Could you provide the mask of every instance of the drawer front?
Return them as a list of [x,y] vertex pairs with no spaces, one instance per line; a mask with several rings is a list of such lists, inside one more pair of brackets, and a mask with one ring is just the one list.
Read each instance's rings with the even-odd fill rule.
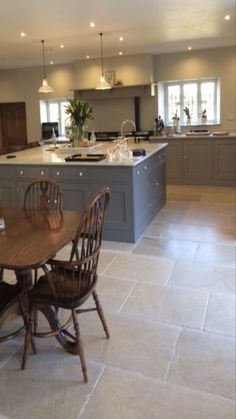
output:
[[16,177],[19,179],[32,179],[49,178],[49,168],[44,166],[34,166],[36,167],[29,166],[31,167],[25,166],[21,166],[23,167],[18,167],[14,170],[16,170]]
[[89,177],[89,168],[87,167],[76,166],[72,167],[54,167],[52,170],[52,176],[55,181],[62,180],[79,181],[83,181],[88,179]]
[[110,167],[112,168],[104,167],[101,166],[96,168],[95,167],[91,169],[92,173],[92,179],[95,180],[109,181],[120,182],[129,182],[130,176],[130,169],[126,167]]
[[14,170],[12,166],[2,166],[0,169],[0,179],[6,179],[13,178],[14,174]]

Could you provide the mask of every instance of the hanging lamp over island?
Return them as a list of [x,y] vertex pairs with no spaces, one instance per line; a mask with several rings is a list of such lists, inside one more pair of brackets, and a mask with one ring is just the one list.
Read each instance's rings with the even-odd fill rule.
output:
[[48,83],[46,75],[45,57],[44,46],[44,40],[42,40],[41,43],[42,43],[42,47],[43,63],[43,80],[42,85],[38,90],[39,93],[49,93],[53,92],[53,89]]
[[104,73],[103,56],[103,33],[99,33],[101,41],[101,74],[99,82],[96,88],[94,89],[99,90],[105,90],[110,89],[113,87],[105,80]]

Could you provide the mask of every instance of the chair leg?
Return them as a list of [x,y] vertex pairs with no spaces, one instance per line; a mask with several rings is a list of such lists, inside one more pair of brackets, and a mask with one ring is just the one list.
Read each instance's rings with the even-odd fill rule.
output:
[[93,296],[95,303],[97,311],[101,321],[107,338],[110,338],[109,330],[108,329],[102,307],[101,305],[97,294],[96,291],[93,291]]
[[[22,315],[25,327],[26,331],[27,329],[28,323],[29,321],[28,314],[26,310],[25,306],[22,301],[20,298],[19,303],[21,314]],[[33,335],[31,335],[31,345],[34,355],[37,351],[36,350],[36,346],[35,341]]]
[[30,343],[32,343],[32,313],[33,315],[32,307],[30,310],[29,319],[27,323],[26,330],[24,345],[24,349],[23,352],[21,369],[24,370],[26,365],[27,358],[29,346]]
[[80,337],[80,331],[78,322],[76,312],[75,310],[72,310],[72,314],[74,327],[76,337],[76,341],[78,353],[80,358],[84,380],[85,382],[89,382],[88,381],[87,369],[85,359],[83,346],[82,341]]

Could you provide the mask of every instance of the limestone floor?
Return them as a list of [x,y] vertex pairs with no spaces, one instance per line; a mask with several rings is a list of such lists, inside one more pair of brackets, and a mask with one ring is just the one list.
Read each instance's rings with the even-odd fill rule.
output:
[[[20,370],[23,336],[0,345],[0,418],[33,419],[223,419],[235,419],[234,403],[235,309],[235,217],[236,197],[234,188],[212,187],[169,186],[167,203],[136,244],[131,244],[104,242],[99,265],[99,292],[111,334],[110,340],[106,339],[96,313],[82,314],[80,320],[81,330],[88,367],[89,383],[84,385],[78,357],[66,353],[56,342],[54,338],[37,341],[38,351],[37,355],[30,354],[25,372]],[[6,323],[5,329],[18,322],[20,318],[12,318]],[[61,256],[66,256],[70,250],[68,246],[61,252]],[[13,280],[10,272],[5,272],[9,281]]]

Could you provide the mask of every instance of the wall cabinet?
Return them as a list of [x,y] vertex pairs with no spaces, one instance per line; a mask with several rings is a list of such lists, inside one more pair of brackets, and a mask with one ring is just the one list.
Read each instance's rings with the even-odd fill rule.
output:
[[179,139],[173,138],[169,140],[165,139],[151,140],[159,143],[168,142],[166,153],[166,175],[167,183],[174,184],[212,185],[235,185],[236,181],[236,139],[219,138],[207,137],[203,139],[185,138]]

